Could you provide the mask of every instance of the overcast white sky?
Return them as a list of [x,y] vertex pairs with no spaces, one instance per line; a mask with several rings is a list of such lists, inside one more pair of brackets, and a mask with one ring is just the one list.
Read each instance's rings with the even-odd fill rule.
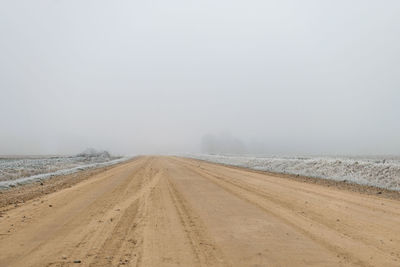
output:
[[202,135],[228,133],[246,143],[262,144],[268,154],[400,154],[400,1],[341,1],[255,0],[187,1],[72,1],[68,0],[32,1],[0,0],[0,154],[35,154],[76,153],[88,147],[107,149],[114,153],[130,154],[143,153],[198,152]]

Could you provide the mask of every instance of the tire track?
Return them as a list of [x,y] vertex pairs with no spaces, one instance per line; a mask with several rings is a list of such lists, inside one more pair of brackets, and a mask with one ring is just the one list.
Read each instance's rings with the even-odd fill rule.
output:
[[187,237],[190,241],[191,247],[193,251],[199,266],[225,266],[222,253],[211,238],[208,236],[206,228],[199,218],[194,212],[180,192],[179,192],[174,184],[168,176],[166,181],[168,189],[174,205],[179,216],[182,225],[185,231]]
[[[312,218],[308,218],[305,214],[292,209],[288,204],[263,192],[256,188],[244,183],[240,183],[230,177],[217,175],[211,173],[204,169],[195,168],[184,165],[187,169],[209,180],[232,194],[257,206],[266,212],[278,218],[286,224],[291,226],[340,257],[347,262],[360,266],[375,266],[370,264],[372,261],[371,257],[353,251],[370,251],[369,255],[373,255],[374,261],[386,262],[393,265],[398,259],[395,254],[385,251],[375,246],[373,247],[368,244],[364,244],[358,240],[354,240],[349,236],[327,225],[320,221],[316,221]],[[358,249],[349,249],[354,247]]]

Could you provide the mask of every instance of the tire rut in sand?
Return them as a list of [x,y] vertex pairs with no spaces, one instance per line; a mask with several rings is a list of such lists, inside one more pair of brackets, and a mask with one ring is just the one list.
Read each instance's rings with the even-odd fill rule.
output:
[[197,266],[225,266],[222,253],[211,238],[208,236],[206,228],[199,217],[195,214],[183,196],[177,189],[173,182],[169,178],[166,180],[169,192],[178,215],[187,237],[190,242],[191,248],[196,258]]
[[145,223],[145,216],[148,199],[152,189],[159,183],[159,170],[151,168],[151,164],[148,164],[144,169],[140,176],[139,182],[136,190],[130,192],[131,197],[119,203],[118,205],[125,208],[122,209],[123,213],[114,227],[112,232],[108,234],[108,238],[104,242],[97,255],[102,255],[101,258],[97,257],[91,264],[90,266],[117,266],[121,265],[136,266],[140,266],[142,261],[143,247],[143,230]]
[[[140,261],[141,253],[140,244],[142,241],[140,228],[143,215],[143,210],[144,202],[142,198],[146,195],[153,184],[157,183],[157,173],[151,169],[150,161],[146,161],[142,166],[134,172],[128,180],[117,188],[109,192],[90,207],[89,214],[85,215],[91,217],[91,221],[86,229],[90,229],[84,234],[79,242],[75,244],[73,249],[69,253],[63,252],[67,259],[78,258],[87,265],[96,266],[116,266],[120,264],[127,265],[131,263],[136,266]],[[63,261],[67,265],[72,263]],[[106,197],[111,194],[113,198]]]
[[[121,212],[116,212],[115,207],[129,195],[133,192],[138,192],[143,184],[142,177],[149,162],[147,161],[138,166],[133,165],[134,175],[126,175],[115,178],[113,184],[107,189],[89,198],[90,200],[77,209],[72,210],[77,213],[67,217],[55,230],[52,227],[52,235],[48,234],[50,239],[45,239],[29,252],[29,256],[44,257],[49,261],[46,266],[69,266],[73,261],[78,259],[87,265],[93,260],[94,255],[98,255],[98,251],[109,235],[113,227],[117,222]],[[14,263],[18,265],[25,262],[24,257],[21,257]],[[30,262],[29,266],[43,266],[43,261],[40,265],[35,262]],[[61,249],[59,245],[63,243],[70,244],[69,247]],[[54,243],[52,254],[48,252],[50,243]],[[111,216],[116,219],[113,224],[109,221]],[[93,184],[97,187],[101,181]]]
[[[205,178],[234,195],[257,206],[269,214],[275,217],[296,229],[301,233],[332,252],[348,264],[354,264],[358,266],[372,266],[367,258],[352,253],[348,250],[336,244],[330,237],[340,238],[341,244],[347,244],[347,246],[361,246],[368,250],[368,247],[360,242],[356,242],[347,236],[328,227],[303,216],[293,211],[286,212],[289,208],[275,202],[279,200],[269,198],[264,193],[257,189],[242,183],[235,182],[229,177],[225,177],[211,173],[204,169],[200,170],[186,165],[186,168],[200,176]],[[381,261],[389,260],[388,262],[394,259],[392,255],[388,254],[386,259],[382,256]],[[379,255],[375,248],[370,251],[375,255]]]
[[96,256],[90,266],[108,266],[110,265],[117,266],[122,263],[127,265],[136,264],[140,261],[142,240],[139,227],[141,214],[140,207],[141,205],[140,200],[136,200],[133,204],[128,207],[114,228],[112,232],[105,241],[98,253],[99,256]]

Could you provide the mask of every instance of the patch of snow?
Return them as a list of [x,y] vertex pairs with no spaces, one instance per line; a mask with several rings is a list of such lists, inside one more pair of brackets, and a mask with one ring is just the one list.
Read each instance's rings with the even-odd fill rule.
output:
[[[48,179],[54,176],[72,174],[84,170],[88,169],[108,166],[116,164],[130,159],[130,157],[125,157],[103,162],[96,162],[88,164],[85,164],[70,168],[59,169],[59,170],[52,172],[42,173],[25,177],[23,177],[11,180],[0,181],[0,189],[12,187],[41,180]],[[23,168],[25,160],[20,159],[16,164]],[[36,163],[44,164],[41,161],[48,163],[48,159],[36,159]],[[0,162],[0,170],[2,170],[1,165],[2,163],[4,167],[4,162]],[[30,166],[32,166],[32,162],[30,162]],[[2,161],[7,161],[6,159]]]
[[304,157],[266,157],[244,156],[237,156],[215,155],[201,154],[199,155],[185,155],[188,157],[207,161],[217,163],[242,167],[258,170],[290,174],[341,181],[345,180],[351,182],[358,184],[367,185],[398,191],[400,190],[400,157]]
[[13,180],[40,174],[49,173],[65,169],[69,169],[80,166],[85,165],[105,162],[120,158],[118,157],[112,157],[107,151],[97,151],[93,149],[88,149],[83,152],[75,156],[66,156],[30,157],[18,158],[16,157],[0,158],[0,181]]

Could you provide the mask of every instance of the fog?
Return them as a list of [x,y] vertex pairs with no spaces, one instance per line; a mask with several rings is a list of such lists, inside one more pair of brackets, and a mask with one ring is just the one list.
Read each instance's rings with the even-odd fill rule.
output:
[[75,154],[89,147],[108,150],[115,154],[198,153],[328,154],[400,154],[400,28],[400,1],[226,1],[63,1],[23,1],[1,0],[0,6],[0,154]]

